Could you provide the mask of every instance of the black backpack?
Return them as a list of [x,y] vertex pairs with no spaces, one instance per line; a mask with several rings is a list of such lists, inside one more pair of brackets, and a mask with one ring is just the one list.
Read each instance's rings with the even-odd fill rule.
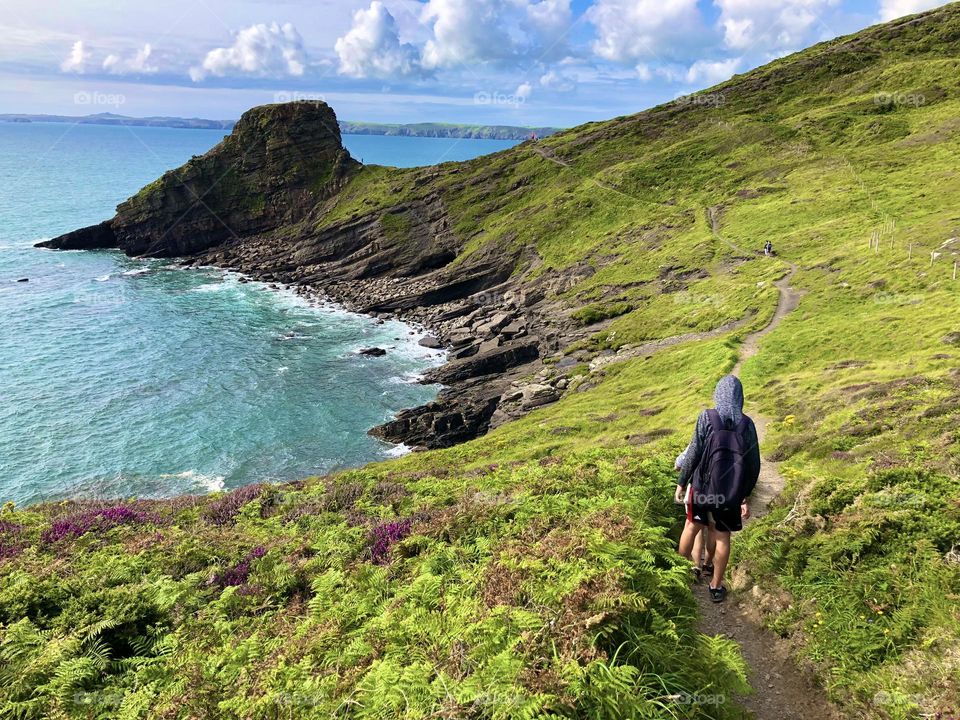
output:
[[698,481],[694,488],[694,504],[707,506],[732,508],[739,506],[746,496],[746,484],[745,457],[750,449],[746,447],[746,430],[750,421],[745,415],[734,428],[728,428],[719,414],[715,409],[709,409],[707,414],[712,430],[699,465]]

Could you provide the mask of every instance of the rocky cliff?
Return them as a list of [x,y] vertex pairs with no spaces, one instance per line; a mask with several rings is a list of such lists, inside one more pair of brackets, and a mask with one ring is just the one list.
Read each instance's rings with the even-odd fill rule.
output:
[[482,171],[460,180],[458,166],[395,171],[411,192],[388,191],[376,204],[365,198],[354,212],[342,212],[340,191],[355,177],[361,185],[372,172],[351,158],[342,144],[334,110],[321,102],[297,102],[255,108],[245,113],[231,134],[209,152],[168,173],[118,206],[115,218],[41,243],[42,247],[58,249],[118,248],[131,256],[178,257],[186,264],[211,264],[238,270],[259,279],[296,285],[304,294],[324,295],[360,312],[421,322],[434,331],[440,344],[452,346],[451,362],[426,379],[446,385],[436,402],[408,411],[372,432],[385,439],[426,447],[441,447],[467,440],[527,408],[510,384],[541,369],[538,363],[545,350],[560,345],[557,334],[547,331],[552,313],[544,312],[546,293],[542,288],[554,275],[524,280],[513,276],[523,259],[507,238],[466,254],[469,238],[455,231],[446,200],[468,188],[488,198],[496,195],[497,170]]
[[302,102],[258,107],[245,113],[229,136],[210,151],[169,172],[118,206],[114,219],[40,243],[44,247],[64,249],[118,248],[131,255],[148,256],[181,256],[193,254],[232,239],[258,233],[299,221],[321,200],[333,194],[359,166],[341,145],[339,128],[333,110],[323,103]]

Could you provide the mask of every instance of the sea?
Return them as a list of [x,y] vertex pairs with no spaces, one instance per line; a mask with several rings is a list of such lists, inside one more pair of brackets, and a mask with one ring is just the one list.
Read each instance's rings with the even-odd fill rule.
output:
[[[33,248],[35,242],[111,217],[117,204],[168,170],[213,147],[224,131],[47,123],[0,123],[0,501],[21,505],[60,499],[154,497],[213,492],[255,482],[292,480],[396,456],[409,450],[371,438],[366,431],[403,410],[432,400],[440,388],[418,382],[424,372],[442,362],[444,353],[419,346],[422,330],[396,321],[381,323],[330,304],[310,304],[287,288],[275,289],[217,269],[181,269],[167,260],[129,258],[116,251],[60,252]],[[407,167],[472,158],[511,146],[509,141],[345,135],[343,144],[364,163]],[[385,357],[365,357],[357,352],[370,345],[387,349]]]

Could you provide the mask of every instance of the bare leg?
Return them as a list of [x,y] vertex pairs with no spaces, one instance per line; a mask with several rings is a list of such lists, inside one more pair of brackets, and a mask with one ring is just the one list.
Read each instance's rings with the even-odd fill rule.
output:
[[715,589],[724,585],[724,576],[729,559],[730,551],[731,533],[715,530],[710,533],[716,538],[716,547],[714,561],[714,572],[710,583],[710,587]]
[[684,557],[691,560],[693,559],[693,550],[695,539],[700,533],[703,526],[691,521],[687,521],[680,539],[679,548],[679,553]]
[[701,528],[699,532],[695,536],[692,553],[692,557],[693,561],[697,567],[703,567],[704,535],[708,532],[706,528]]
[[714,526],[708,529],[705,529],[703,533],[706,537],[706,564],[713,564],[716,551],[716,528]]

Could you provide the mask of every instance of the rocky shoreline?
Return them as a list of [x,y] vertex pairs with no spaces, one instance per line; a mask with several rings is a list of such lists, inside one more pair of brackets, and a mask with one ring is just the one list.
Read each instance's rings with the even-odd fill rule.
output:
[[[505,247],[464,255],[467,240],[454,233],[442,190],[430,187],[437,178],[455,178],[459,170],[453,165],[441,175],[436,168],[418,168],[404,174],[424,189],[416,199],[329,222],[344,187],[366,170],[343,149],[334,111],[321,102],[297,102],[256,108],[244,114],[231,135],[212,150],[163,176],[120,205],[114,218],[39,244],[54,249],[118,248],[132,256],[180,258],[184,266],[213,266],[236,271],[261,282],[284,284],[311,298],[335,302],[350,311],[414,323],[428,330],[449,354],[447,363],[427,373],[422,382],[444,386],[434,402],[400,412],[395,419],[370,431],[376,437],[417,448],[447,447],[475,437],[534,408],[555,401],[571,384],[567,371],[579,361],[560,352],[569,343],[585,335],[555,297],[594,271],[589,266],[533,275],[526,271],[538,261]],[[390,229],[403,227],[401,236]]]
[[263,254],[263,244],[253,241],[242,251],[235,246],[219,247],[181,261],[184,267],[212,266],[233,271],[260,282],[291,287],[295,293],[313,302],[332,302],[346,310],[384,320],[397,319],[427,333],[423,346],[447,350],[447,362],[425,373],[420,382],[443,386],[435,400],[422,406],[401,411],[395,419],[372,429],[369,433],[388,442],[407,445],[416,450],[451,446],[478,436],[533,409],[556,401],[571,384],[563,372],[577,362],[563,357],[555,368],[542,362],[548,354],[560,351],[568,335],[551,329],[552,324],[544,318],[544,297],[515,290],[516,282],[508,281],[463,298],[441,303],[404,303],[403,309],[386,309],[415,293],[426,294],[443,290],[443,286],[423,281],[408,282],[389,278],[374,282],[305,283],[295,271],[273,270]]

